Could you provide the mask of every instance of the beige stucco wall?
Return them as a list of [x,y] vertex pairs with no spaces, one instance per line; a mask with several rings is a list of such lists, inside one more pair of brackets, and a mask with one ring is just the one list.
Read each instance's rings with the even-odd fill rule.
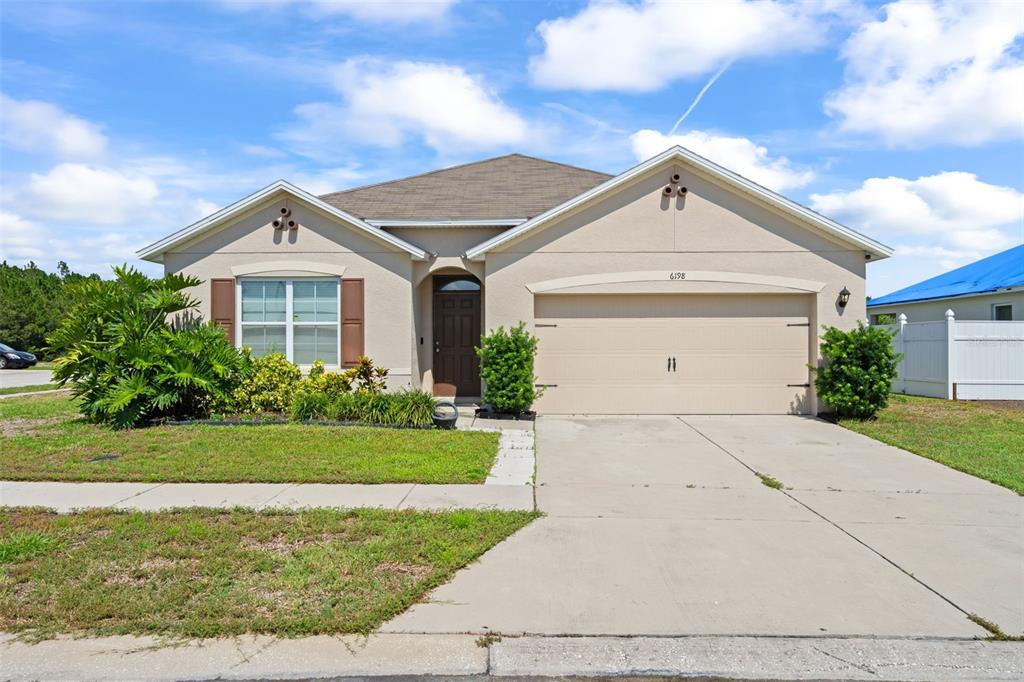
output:
[[952,309],[957,320],[992,320],[992,304],[1013,304],[1013,320],[1024,320],[1024,289],[1020,290],[919,302],[878,306],[869,308],[869,315],[889,314],[898,315],[905,312],[909,322],[940,321],[944,320],[946,310]]
[[[248,264],[281,261],[325,264],[325,268],[344,266],[344,278],[364,278],[365,294],[365,349],[375,362],[391,370],[390,388],[398,388],[412,385],[413,311],[413,262],[409,255],[368,235],[356,231],[300,202],[278,198],[269,200],[215,232],[176,247],[164,256],[164,266],[167,273],[179,272],[200,277],[205,282],[191,293],[200,300],[199,313],[204,319],[210,315],[210,278],[233,277],[232,267]],[[301,227],[296,231],[275,230],[271,224],[280,206],[288,204]],[[295,272],[292,274],[312,276],[315,272]]]
[[[486,330],[534,318],[534,296],[525,286],[530,283],[578,275],[632,271],[722,271],[797,278],[825,283],[821,292],[813,296],[811,329],[826,325],[849,328],[866,319],[864,283],[866,261],[864,251],[820,235],[767,208],[716,185],[709,179],[679,165],[665,165],[597,203],[578,210],[546,228],[528,235],[486,255],[485,324]],[[662,190],[670,173],[678,172],[689,191],[685,198],[662,196]],[[711,293],[717,289],[706,284],[682,280],[667,283],[671,290],[680,293]],[[849,305],[842,310],[835,303],[843,286],[851,292]],[[809,350],[809,359],[818,360],[816,334]],[[722,285],[721,292],[737,293],[735,285]],[[668,293],[662,281],[659,291]]]

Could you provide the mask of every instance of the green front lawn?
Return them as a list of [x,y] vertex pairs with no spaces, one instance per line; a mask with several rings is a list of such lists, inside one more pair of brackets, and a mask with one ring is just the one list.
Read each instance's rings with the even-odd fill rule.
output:
[[156,634],[191,638],[263,633],[285,636],[324,634],[367,633],[406,608],[498,542],[527,524],[535,515],[529,512],[457,511],[440,513],[370,510],[285,513],[196,509],[155,513],[131,513],[100,510],[64,515],[23,508],[0,510],[0,571],[3,597],[0,601],[0,630],[44,638],[63,632],[83,635]]
[[[295,424],[267,426],[165,426],[118,431],[81,421],[72,400],[65,394],[6,399],[0,402],[0,477],[11,480],[193,482],[441,483],[483,483],[494,461],[498,442],[497,433],[357,427],[336,427]],[[93,460],[113,454],[117,459]]]
[[988,402],[954,401],[899,395],[893,395],[888,407],[880,412],[874,421],[842,420],[841,424],[845,427],[889,444],[905,449],[953,468],[993,482],[1024,495],[1024,404],[1011,402]]

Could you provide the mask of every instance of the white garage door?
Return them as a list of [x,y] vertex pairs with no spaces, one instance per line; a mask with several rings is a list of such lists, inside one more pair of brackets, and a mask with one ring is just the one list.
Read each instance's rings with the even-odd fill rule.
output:
[[539,295],[535,297],[535,332],[540,339],[536,368],[537,382],[548,386],[536,407],[540,413],[642,414],[781,413],[808,413],[809,295],[690,295]]

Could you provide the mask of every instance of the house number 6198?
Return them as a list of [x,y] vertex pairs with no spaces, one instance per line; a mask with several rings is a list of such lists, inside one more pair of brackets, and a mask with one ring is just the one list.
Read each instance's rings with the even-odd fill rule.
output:
[[682,280],[686,279],[686,272],[671,272],[669,278],[671,280]]

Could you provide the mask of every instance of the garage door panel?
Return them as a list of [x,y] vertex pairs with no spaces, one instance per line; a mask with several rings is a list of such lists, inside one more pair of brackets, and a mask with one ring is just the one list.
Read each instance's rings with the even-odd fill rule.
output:
[[[566,354],[548,353],[541,355],[536,363],[535,372],[549,382],[626,380],[668,381],[683,384],[696,380],[734,381],[740,383],[760,380],[790,383],[807,380],[806,352],[787,357],[778,355],[749,355],[741,352],[707,354],[664,351],[656,355],[577,353]],[[669,371],[668,357],[675,357],[675,371]],[[599,378],[594,378],[595,368],[600,368]]]
[[685,390],[663,384],[648,386],[628,385],[620,387],[604,384],[560,386],[556,389],[549,389],[541,400],[546,400],[559,391],[557,401],[572,407],[565,410],[540,410],[552,414],[564,413],[581,414],[754,414],[807,413],[807,395],[803,389],[773,386],[729,385],[716,382],[712,384],[693,384]]
[[[539,344],[536,373],[541,383],[551,385],[536,407],[543,413],[772,413],[807,412],[809,297],[800,295],[737,296],[733,295],[562,295],[535,298]],[[669,369],[668,358],[674,358],[674,372]]]
[[689,295],[655,294],[611,294],[565,295],[549,294],[535,296],[535,315],[538,319],[551,317],[565,320],[606,318],[615,319],[639,319],[652,323],[658,319],[697,318],[703,319],[769,316],[807,317],[807,295],[725,294],[693,294]]
[[781,348],[794,348],[804,344],[800,352],[806,356],[807,329],[807,317],[793,318],[723,321],[690,320],[660,325],[638,324],[627,327],[621,326],[621,320],[605,318],[586,325],[558,323],[556,327],[541,327],[536,330],[536,335],[548,344],[553,352],[581,352],[598,347],[604,352],[659,352],[670,349],[680,352],[691,351],[700,352],[710,348],[747,353],[774,353]]

